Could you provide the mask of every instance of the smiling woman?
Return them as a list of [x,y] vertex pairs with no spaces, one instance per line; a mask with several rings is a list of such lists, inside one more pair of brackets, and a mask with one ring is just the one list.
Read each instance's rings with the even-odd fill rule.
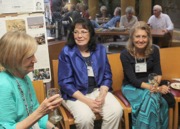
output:
[[[121,52],[120,59],[121,59],[124,72],[124,77],[122,90],[123,94],[129,102],[132,108],[132,125],[134,129],[138,129],[143,127],[143,129],[149,129],[149,127],[155,128],[159,128],[168,129],[168,105],[165,99],[161,95],[169,93],[169,87],[166,85],[162,85],[160,84],[162,76],[161,66],[160,65],[160,61],[159,48],[152,44],[152,38],[150,29],[147,23],[140,21],[133,26],[130,31],[130,37],[126,49]],[[148,82],[148,75],[152,73],[156,73],[157,74],[156,78],[157,86]],[[146,109],[143,108],[146,107]]]

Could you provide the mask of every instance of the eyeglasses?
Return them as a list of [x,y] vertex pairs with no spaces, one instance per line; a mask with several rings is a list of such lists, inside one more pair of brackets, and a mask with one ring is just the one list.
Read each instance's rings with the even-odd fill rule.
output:
[[84,36],[89,33],[89,31],[85,31],[77,32],[79,31],[75,31],[72,33],[76,36],[80,34],[83,36]]

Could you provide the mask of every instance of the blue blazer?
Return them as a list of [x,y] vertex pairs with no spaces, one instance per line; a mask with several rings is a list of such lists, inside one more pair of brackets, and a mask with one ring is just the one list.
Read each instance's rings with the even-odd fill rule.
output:
[[[59,56],[59,60],[58,77],[58,83],[59,83],[63,99],[66,100],[70,99],[71,100],[77,100],[71,96],[78,90],[85,95],[87,94],[88,90],[88,78],[87,67],[85,62],[79,50],[76,45],[72,48],[66,46],[63,48]],[[98,88],[99,87],[103,85],[107,86],[111,91],[112,87],[112,75],[108,59],[107,58],[106,51],[105,47],[99,44],[97,44],[96,50],[91,52],[90,55],[91,62],[94,74],[95,80],[97,84]]]

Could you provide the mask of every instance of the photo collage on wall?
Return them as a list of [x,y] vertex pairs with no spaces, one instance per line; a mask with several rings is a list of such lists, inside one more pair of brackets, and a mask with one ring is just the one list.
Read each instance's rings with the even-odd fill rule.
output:
[[35,63],[35,69],[33,72],[29,73],[29,77],[33,80],[42,80],[46,83],[51,81],[51,75],[49,57],[46,29],[44,11],[44,0],[0,0],[0,37],[2,37],[6,32],[13,31],[23,31],[35,38],[38,44],[38,49],[35,55],[37,59],[37,63]]
[[50,82],[51,78],[51,73],[50,69],[49,56],[47,40],[46,29],[45,23],[45,19],[43,14],[39,13],[39,14],[24,15],[20,15],[15,17],[8,17],[0,18],[0,29],[1,29],[0,33],[0,37],[2,37],[6,32],[11,31],[23,31],[35,38],[38,44],[38,49],[36,53],[35,54],[36,57],[38,62],[36,63],[35,64],[35,70],[29,74],[30,78],[33,80],[42,80],[45,82]]

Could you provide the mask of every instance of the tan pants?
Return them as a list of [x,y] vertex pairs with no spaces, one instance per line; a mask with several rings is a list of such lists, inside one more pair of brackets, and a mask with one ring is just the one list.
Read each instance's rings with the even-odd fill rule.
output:
[[[117,100],[112,93],[108,92],[105,99],[105,102],[102,108],[102,112],[100,114],[103,118],[101,129],[118,129],[119,123],[121,118],[123,114],[123,109],[119,102]],[[64,104],[70,111],[73,115],[75,119],[76,127],[78,129],[94,129],[94,125],[95,115],[89,107],[89,106],[82,102],[78,100],[76,101],[66,100]],[[99,89],[95,89],[92,93],[86,95],[86,97],[93,99],[95,99],[99,94]]]

